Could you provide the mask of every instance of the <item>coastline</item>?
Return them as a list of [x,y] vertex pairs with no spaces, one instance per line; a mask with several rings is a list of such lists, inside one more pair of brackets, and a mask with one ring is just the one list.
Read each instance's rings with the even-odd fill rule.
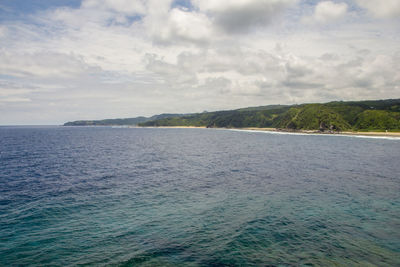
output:
[[[216,127],[212,129],[225,129],[232,130],[261,131],[272,132],[287,133],[312,134],[325,135],[329,134],[330,135],[337,135],[358,136],[381,137],[391,137],[400,138],[400,132],[367,132],[351,131],[333,132],[326,131],[328,132],[323,132],[315,130],[292,130],[273,128],[259,128],[255,127],[235,128],[220,128]],[[204,126],[146,126],[142,128],[186,128],[190,129],[197,128],[208,128]]]
[[400,139],[400,132],[371,132],[349,131],[341,131],[337,132],[331,131],[323,132],[316,130],[291,130],[272,128],[260,128],[251,127],[247,128],[234,128],[240,130],[240,129],[247,130],[269,131],[276,132],[298,133],[307,134],[319,134],[323,135],[325,134],[336,135],[367,136],[391,137],[399,137]]
[[162,128],[189,128],[187,129],[196,128],[202,128],[204,129],[208,127],[204,126],[135,126],[134,128]]
[[[373,132],[347,131],[343,131],[339,132],[331,131],[322,132],[317,130],[293,130],[289,129],[269,128],[246,127],[242,128],[237,128],[215,127],[209,127],[212,129],[220,129],[242,131],[260,131],[282,133],[293,134],[328,135],[354,136],[375,137],[385,137],[396,138],[400,139],[400,132]],[[187,129],[206,129],[206,126],[144,126],[122,125],[91,125],[89,126],[80,126],[83,127],[102,127],[125,128],[154,128]],[[75,125],[71,127],[76,127]]]

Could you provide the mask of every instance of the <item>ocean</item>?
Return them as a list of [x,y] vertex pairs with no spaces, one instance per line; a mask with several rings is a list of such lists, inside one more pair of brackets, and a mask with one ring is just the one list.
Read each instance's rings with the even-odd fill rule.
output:
[[360,138],[350,136],[299,135],[213,129],[123,128],[100,127],[0,127],[0,266],[281,266],[400,266],[400,139]]

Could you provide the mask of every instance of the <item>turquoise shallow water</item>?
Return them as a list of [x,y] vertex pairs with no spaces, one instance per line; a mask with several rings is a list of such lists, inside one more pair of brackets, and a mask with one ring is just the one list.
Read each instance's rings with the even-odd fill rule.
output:
[[337,266],[400,266],[400,141],[393,140],[330,136],[302,136],[206,129],[140,129],[37,127],[0,127],[0,266],[66,266],[70,265],[121,266]]

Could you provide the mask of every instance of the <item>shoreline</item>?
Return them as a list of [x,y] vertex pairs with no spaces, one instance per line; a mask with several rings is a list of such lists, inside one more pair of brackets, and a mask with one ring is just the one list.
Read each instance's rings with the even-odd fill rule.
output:
[[143,128],[202,128],[204,129],[208,127],[205,126],[136,126],[134,127]]
[[[322,135],[328,135],[351,136],[379,137],[400,138],[400,132],[376,132],[344,131],[340,132],[330,131],[323,132],[316,130],[296,130],[273,128],[263,128],[251,127],[237,128],[215,127],[208,127],[211,129],[222,129],[226,130],[247,131],[260,131],[281,133],[294,134],[299,134]],[[84,126],[63,126],[66,127],[102,127],[125,128],[151,128],[190,129],[206,129],[206,126],[151,126],[117,125],[86,125]]]
[[[395,137],[400,138],[400,132],[369,132],[349,131],[335,132],[331,131],[323,132],[315,130],[292,130],[273,128],[259,128],[255,127],[235,128],[213,127],[210,129],[220,129],[235,130],[260,131],[271,132],[301,134],[327,135],[338,135],[353,136],[386,137]],[[146,127],[137,126],[140,128],[182,128],[182,129],[186,128],[191,129],[200,128],[204,129],[208,127],[202,126],[144,126]]]
[[248,128],[233,128],[240,130],[240,129],[247,130],[269,131],[276,132],[291,133],[312,134],[316,134],[327,135],[325,134],[334,135],[341,135],[362,136],[370,136],[389,137],[399,137],[400,139],[400,132],[371,132],[349,131],[339,131],[337,132],[333,131],[329,131],[323,132],[316,130],[291,130],[272,128],[262,128],[250,127]]

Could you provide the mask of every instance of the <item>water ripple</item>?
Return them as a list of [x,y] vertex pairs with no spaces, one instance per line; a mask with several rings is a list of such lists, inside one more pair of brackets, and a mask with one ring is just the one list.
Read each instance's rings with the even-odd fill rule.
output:
[[400,163],[400,143],[384,139],[358,138],[345,138],[338,136],[291,135],[208,129],[130,129],[126,128],[0,127],[0,266],[73,266],[77,265],[114,266],[400,266]]

